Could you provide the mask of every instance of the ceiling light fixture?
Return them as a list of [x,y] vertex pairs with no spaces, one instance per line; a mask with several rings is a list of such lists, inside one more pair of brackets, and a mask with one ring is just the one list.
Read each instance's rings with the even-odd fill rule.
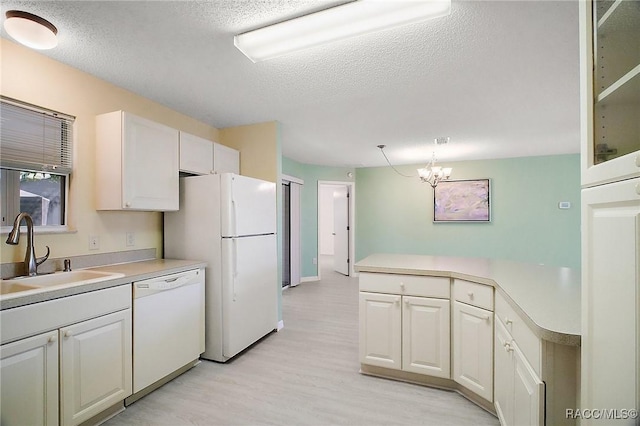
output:
[[434,189],[440,181],[449,179],[453,168],[436,166],[436,155],[435,148],[439,145],[448,143],[450,140],[449,136],[434,139],[434,149],[432,152],[432,158],[429,164],[424,168],[418,169],[418,175],[423,183],[429,183]]
[[278,57],[289,53],[346,38],[449,15],[451,8],[451,0],[417,0],[400,1],[378,0],[360,0],[321,11],[234,36],[234,45],[254,63]]
[[6,12],[6,18],[4,24],[4,28],[11,37],[20,43],[28,47],[40,50],[52,49],[57,46],[57,28],[51,23],[43,18],[24,11],[11,10]]
[[[429,183],[432,188],[435,188],[441,181],[450,179],[453,168],[447,167],[436,166],[436,153],[435,151],[437,146],[449,143],[450,139],[449,137],[441,137],[434,140],[434,148],[432,152],[432,160],[423,168],[417,169],[418,175],[422,183]],[[388,164],[396,173],[404,177],[414,178],[415,176],[406,175],[397,170],[391,163],[384,152],[385,145],[377,145]]]

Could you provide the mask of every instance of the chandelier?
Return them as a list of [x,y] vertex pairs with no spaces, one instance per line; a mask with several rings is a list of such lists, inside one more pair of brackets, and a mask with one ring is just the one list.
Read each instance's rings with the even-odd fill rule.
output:
[[[436,147],[447,143],[450,141],[450,137],[441,137],[434,139],[434,148],[432,152],[432,157],[429,163],[423,168],[417,169],[418,176],[422,183],[428,183],[433,189],[437,186],[439,182],[450,179],[452,168],[448,167],[436,166]],[[391,163],[384,152],[385,145],[377,145],[390,167],[398,174],[404,177],[414,178],[415,176],[406,175],[397,170]]]
[[447,167],[436,166],[436,157],[435,146],[448,143],[450,139],[448,136],[434,139],[434,149],[432,152],[432,158],[425,168],[421,168],[417,170],[419,177],[423,183],[429,183],[432,188],[435,188],[440,181],[449,179],[453,168]]

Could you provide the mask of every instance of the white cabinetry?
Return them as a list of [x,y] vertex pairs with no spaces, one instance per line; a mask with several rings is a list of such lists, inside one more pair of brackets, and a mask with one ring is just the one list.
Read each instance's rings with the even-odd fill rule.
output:
[[446,299],[441,299],[407,296],[403,296],[402,323],[402,360],[403,370],[443,378],[450,378],[450,301]]
[[638,272],[638,260],[640,256],[640,178],[636,178],[582,190],[583,267],[582,378],[582,407],[602,407],[622,409],[640,408],[640,351],[638,347],[640,339],[640,276]]
[[1,405],[0,410],[1,422],[3,426],[24,425],[58,425],[58,334],[55,330],[0,346],[0,397]]
[[200,175],[229,172],[237,174],[240,174],[240,155],[239,151],[212,141],[180,131],[180,171],[191,174]]
[[402,327],[401,296],[395,295],[360,292],[360,362],[376,366],[395,369],[402,369]]
[[206,139],[195,136],[185,132],[180,131],[180,146],[179,150],[180,154],[180,171],[183,172],[199,175],[209,174],[214,172],[214,143]]
[[238,174],[240,174],[240,154],[237,150],[214,142],[214,171],[218,173],[228,172]]
[[544,425],[544,385],[500,319],[496,319],[495,360],[495,407],[502,426],[516,425],[521,426]]
[[360,362],[363,364],[448,379],[450,378],[450,282],[449,278],[386,274],[360,273]]
[[[581,408],[640,409],[640,227],[640,89],[640,9],[638,1],[580,1],[581,93],[582,212],[582,281]],[[581,424],[606,424],[608,419],[583,419]]]
[[493,312],[455,301],[453,309],[453,378],[458,383],[489,401],[493,401]]
[[454,283],[453,326],[453,379],[461,385],[479,395],[488,401],[493,401],[493,308],[494,304],[492,287],[463,280],[455,279]]
[[1,382],[2,386],[1,412],[3,425],[48,425],[52,424],[75,425],[89,419],[120,402],[131,394],[131,338],[131,289],[130,284],[0,311],[2,370]]
[[179,176],[179,140],[178,131],[169,127],[134,115],[123,111],[117,111],[96,116],[96,210],[123,210],[168,211],[178,210]]
[[60,329],[60,358],[61,396],[60,405],[62,425],[78,424],[92,417],[129,396],[132,390],[131,310],[127,309]]

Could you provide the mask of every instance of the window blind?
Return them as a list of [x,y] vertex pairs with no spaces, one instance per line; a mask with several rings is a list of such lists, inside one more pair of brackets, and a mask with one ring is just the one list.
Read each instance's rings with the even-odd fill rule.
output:
[[67,175],[72,172],[72,141],[74,117],[40,108],[4,97],[0,101],[0,166],[4,168]]

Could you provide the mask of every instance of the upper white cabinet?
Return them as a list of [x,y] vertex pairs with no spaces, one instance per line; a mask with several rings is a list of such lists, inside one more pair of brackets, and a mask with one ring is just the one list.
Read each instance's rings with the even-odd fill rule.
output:
[[237,174],[240,174],[240,152],[234,149],[214,142],[214,171],[218,173],[229,172]]
[[176,211],[179,206],[179,131],[166,126],[123,111],[116,111],[111,113],[96,116],[96,210]]
[[202,175],[213,173],[219,173],[228,172],[239,174],[239,160],[240,152],[234,149],[209,140],[180,131],[180,171],[191,174]]
[[214,142],[180,131],[180,171],[193,174],[202,175],[209,174],[214,172]]
[[617,1],[580,2],[581,62],[582,186],[591,186],[640,176],[640,8],[637,1]]

